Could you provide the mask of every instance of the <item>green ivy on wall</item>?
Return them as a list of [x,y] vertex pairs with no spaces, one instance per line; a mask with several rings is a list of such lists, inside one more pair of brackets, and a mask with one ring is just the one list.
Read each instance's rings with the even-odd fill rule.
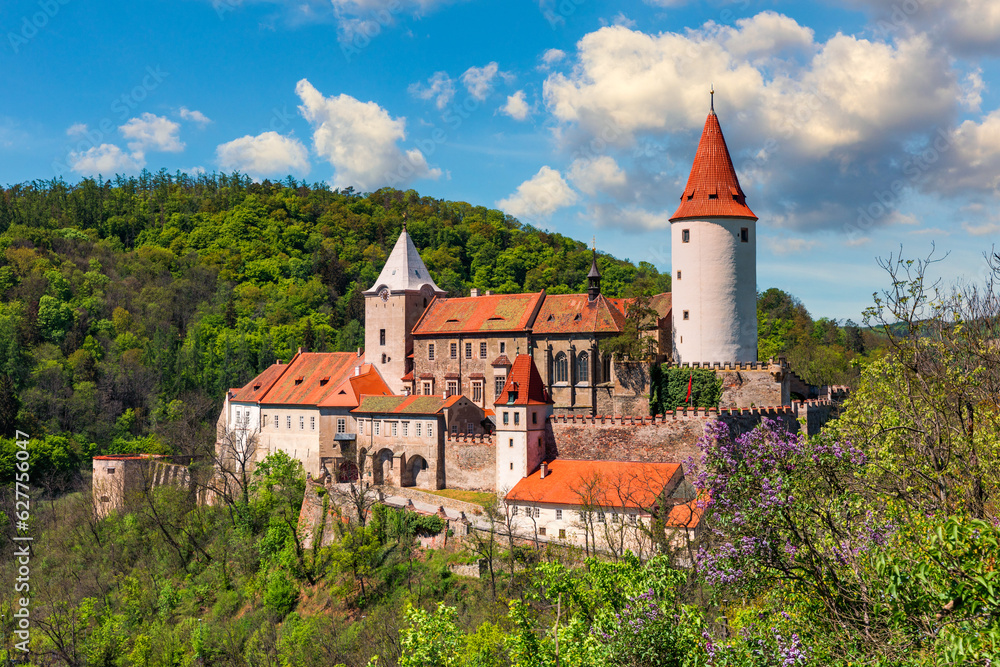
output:
[[[686,407],[718,407],[722,392],[722,382],[712,370],[704,369],[679,368],[665,364],[651,366],[650,415],[662,414],[666,411]],[[687,399],[689,381],[691,388],[690,400]]]

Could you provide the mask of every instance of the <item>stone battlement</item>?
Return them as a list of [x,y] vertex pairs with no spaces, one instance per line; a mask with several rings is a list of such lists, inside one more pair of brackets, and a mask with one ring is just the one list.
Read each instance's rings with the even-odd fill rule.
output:
[[[766,417],[771,416],[776,417],[796,414],[797,410],[794,406],[773,406],[742,408],[689,408],[667,411],[663,414],[651,416],[606,415],[598,416],[563,414],[549,416],[548,421],[553,424],[603,425],[617,425],[622,426],[667,424],[686,419],[707,420],[729,415],[752,415]],[[819,401],[809,401],[810,405]]]
[[482,444],[495,445],[495,438],[493,434],[457,434],[453,435],[449,433],[446,436],[445,441],[446,445],[455,444]]

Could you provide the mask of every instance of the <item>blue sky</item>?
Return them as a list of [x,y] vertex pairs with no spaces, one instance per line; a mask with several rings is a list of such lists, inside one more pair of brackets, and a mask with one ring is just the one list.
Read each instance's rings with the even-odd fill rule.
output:
[[455,1],[425,0],[190,0],[88,3],[81,0],[7,0],[0,10],[0,183],[157,170],[239,170],[258,178],[298,178],[366,191],[390,184],[426,195],[499,207],[525,222],[589,241],[617,256],[669,268],[669,217],[676,208],[708,108],[708,86],[716,86],[716,108],[750,206],[758,216],[758,288],[780,287],[802,299],[814,316],[859,319],[873,292],[887,284],[874,259],[900,250],[910,257],[951,253],[933,269],[948,282],[982,276],[982,254],[1000,233],[996,202],[1000,173],[1000,99],[992,88],[1000,39],[1000,8],[994,0],[830,0],[824,3],[656,0],[602,4],[592,0]]

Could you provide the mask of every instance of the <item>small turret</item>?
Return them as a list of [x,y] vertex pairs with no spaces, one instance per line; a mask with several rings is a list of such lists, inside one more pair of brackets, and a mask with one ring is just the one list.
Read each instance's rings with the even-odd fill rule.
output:
[[592,302],[600,295],[601,285],[601,275],[597,265],[596,246],[596,238],[593,249],[592,264],[588,276],[588,300]]

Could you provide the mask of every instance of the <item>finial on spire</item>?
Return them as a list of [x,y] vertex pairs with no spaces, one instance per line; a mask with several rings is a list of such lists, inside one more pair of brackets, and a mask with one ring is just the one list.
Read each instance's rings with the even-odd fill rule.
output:
[[596,235],[593,236],[592,244],[592,248],[596,253]]
[[711,84],[710,93],[710,110],[714,115],[714,84]]
[[403,231],[406,231],[407,225],[407,213],[405,210],[402,215],[403,221],[402,223]]

